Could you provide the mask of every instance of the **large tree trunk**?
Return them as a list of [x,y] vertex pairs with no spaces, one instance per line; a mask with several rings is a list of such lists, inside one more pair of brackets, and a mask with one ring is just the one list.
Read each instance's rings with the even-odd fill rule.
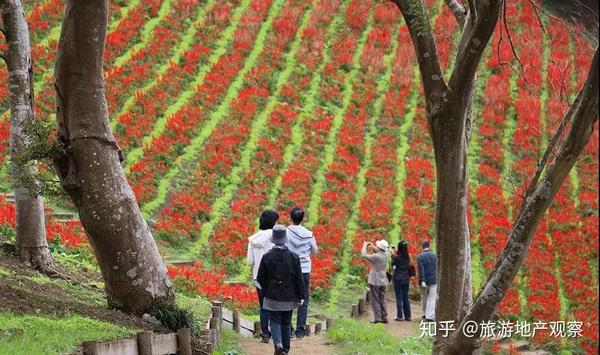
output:
[[[552,200],[587,143],[598,119],[598,49],[596,52],[586,84],[560,126],[538,165],[518,216],[512,228],[505,248],[477,298],[473,303],[471,296],[469,228],[467,218],[467,202],[466,159],[474,84],[478,66],[498,20],[502,1],[498,0],[482,1],[469,0],[467,9],[458,0],[445,0],[462,29],[462,35],[458,47],[455,66],[447,85],[441,74],[434,37],[424,0],[394,0],[406,20],[417,55],[425,93],[428,124],[434,147],[437,178],[436,234],[438,257],[438,293],[436,305],[436,321],[453,321],[456,328],[447,338],[442,338],[439,331],[434,341],[433,353],[450,355],[469,354],[476,352],[479,346],[479,333],[467,338],[462,332],[463,326],[468,322],[480,323],[489,320],[508,289],[525,258],[535,231]],[[541,182],[540,178],[567,123],[572,123],[570,131]]]
[[90,240],[104,278],[109,305],[133,313],[141,313],[147,310],[152,301],[157,298],[173,300],[174,292],[165,267],[149,228],[140,211],[134,195],[127,181],[121,166],[121,153],[110,129],[103,77],[103,56],[105,44],[108,5],[106,0],[67,0],[55,68],[57,109],[57,120],[60,139],[66,148],[66,154],[54,160],[62,185],[77,206],[82,224]]
[[22,162],[15,158],[24,154],[31,144],[31,139],[24,131],[25,126],[34,122],[34,107],[32,79],[33,73],[28,29],[23,8],[20,0],[5,0],[0,2],[3,24],[8,47],[5,59],[8,67],[8,82],[10,97],[11,120],[10,125],[10,151],[13,158],[11,166],[16,204],[16,251],[22,261],[45,273],[54,273],[53,262],[46,239],[44,209],[42,197],[38,195],[34,185],[38,183],[35,179],[36,167],[36,162]]
[[[438,115],[429,118],[429,127],[433,142],[436,165],[437,182],[436,195],[436,239],[438,287],[438,295],[436,303],[436,321],[451,321],[458,322],[470,306],[472,299],[472,294],[470,278],[471,269],[470,260],[470,239],[467,215],[467,194],[466,161],[467,151],[466,128],[466,106],[454,105],[445,105]],[[444,339],[439,335],[436,340],[434,346],[438,348],[443,346]]]

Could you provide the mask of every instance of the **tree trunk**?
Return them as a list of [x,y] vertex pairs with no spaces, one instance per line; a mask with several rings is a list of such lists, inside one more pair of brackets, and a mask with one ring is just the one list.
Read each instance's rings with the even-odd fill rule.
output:
[[153,300],[159,297],[171,302],[174,298],[173,287],[150,230],[142,215],[134,195],[127,181],[121,166],[122,155],[110,129],[103,77],[103,56],[105,44],[108,5],[106,0],[67,0],[55,68],[57,107],[57,121],[60,140],[65,145],[66,154],[55,159],[55,166],[63,187],[77,206],[82,224],[91,242],[104,279],[109,305],[136,314],[145,312]]
[[11,166],[16,204],[16,251],[21,260],[44,273],[54,273],[53,262],[46,239],[44,210],[43,201],[34,187],[38,183],[35,179],[36,167],[36,162],[16,162],[16,157],[28,149],[32,141],[24,130],[25,126],[34,122],[34,107],[32,79],[33,73],[28,29],[23,8],[20,0],[5,0],[0,2],[2,10],[2,17],[8,49],[6,55],[8,70],[8,83],[10,94],[11,119],[10,124],[10,151],[13,158]]
[[[459,98],[449,97],[447,104],[440,104],[443,109],[438,113],[428,118],[430,134],[433,142],[437,176],[436,197],[436,232],[437,278],[436,321],[453,321],[457,324],[470,307],[472,300],[471,277],[470,239],[467,215],[468,197],[466,170],[467,143],[466,132],[466,122],[467,106],[459,102]],[[443,353],[445,339],[440,332],[434,342],[434,353]]]

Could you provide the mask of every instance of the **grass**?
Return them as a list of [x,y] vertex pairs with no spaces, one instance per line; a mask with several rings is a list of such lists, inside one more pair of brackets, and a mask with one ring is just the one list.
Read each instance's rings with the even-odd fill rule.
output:
[[295,37],[285,57],[285,69],[280,71],[275,85],[275,89],[272,93],[265,107],[255,119],[252,124],[249,138],[244,148],[240,153],[239,162],[225,179],[228,183],[221,193],[221,196],[212,204],[210,215],[210,220],[202,225],[202,232],[189,254],[191,256],[196,255],[206,248],[210,236],[213,233],[214,227],[228,210],[231,201],[243,180],[243,176],[249,169],[258,147],[260,138],[265,126],[279,101],[282,88],[286,84],[296,65],[296,55],[301,46],[304,30],[308,24],[312,13],[312,7],[304,8],[304,12],[301,22],[297,29]]
[[[278,16],[284,5],[284,1],[280,0],[275,0],[269,10],[266,18],[262,23],[254,43],[254,46],[245,61],[243,67],[236,76],[234,82],[230,84],[218,107],[213,111],[207,121],[194,138],[186,147],[183,154],[177,157],[168,172],[158,181],[156,193],[153,200],[142,206],[142,211],[145,216],[150,216],[163,205],[166,201],[167,196],[173,187],[173,182],[176,177],[183,173],[184,165],[196,160],[206,140],[221,121],[229,116],[230,104],[237,97],[242,86],[246,79],[247,74],[255,67],[258,62],[259,57],[265,46],[265,41],[271,30],[273,22]],[[128,159],[127,165],[130,166],[134,163]]]
[[92,340],[106,340],[130,336],[136,333],[138,329],[130,329],[80,316],[72,315],[62,318],[52,318],[30,315],[21,317],[11,313],[0,313],[0,354],[16,354],[57,353],[73,352],[82,342]]
[[211,311],[211,303],[206,299],[199,297],[191,297],[177,292],[176,299],[176,305],[182,309],[186,310],[194,316],[196,320],[202,322],[207,318]]
[[223,328],[221,331],[221,336],[218,347],[213,351],[213,355],[240,355],[246,353],[239,347],[239,340],[240,336],[231,329]]
[[373,354],[409,354],[414,355],[431,353],[431,345],[430,341],[424,338],[414,337],[396,338],[390,335],[380,323],[373,326],[369,325],[362,321],[351,319],[339,319],[334,322],[332,327],[326,332],[327,336],[336,346],[339,350],[340,354],[362,354],[366,355]]

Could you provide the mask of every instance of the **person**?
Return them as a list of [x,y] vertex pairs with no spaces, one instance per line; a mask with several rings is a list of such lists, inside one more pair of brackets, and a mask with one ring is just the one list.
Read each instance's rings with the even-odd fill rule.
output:
[[436,254],[431,250],[429,241],[425,240],[421,244],[423,252],[417,256],[417,260],[419,283],[421,287],[422,296],[423,318],[427,321],[435,321],[435,307],[437,287],[436,282]]
[[[388,257],[387,250],[389,246],[387,240],[379,240],[374,244],[364,241],[361,252],[361,256],[367,259],[371,265],[368,277],[368,284],[370,292],[370,301],[374,316],[374,318],[370,323],[387,323],[387,310],[385,298],[385,292],[388,281],[386,271]],[[373,252],[371,253],[367,250],[368,246],[373,248]]]
[[398,247],[394,256],[392,256],[392,263],[393,275],[392,279],[395,293],[397,315],[394,321],[411,321],[411,309],[408,295],[409,291],[410,277],[410,258],[408,250],[408,241],[403,240],[398,243]]
[[269,312],[263,308],[264,295],[256,280],[259,266],[263,255],[269,251],[274,246],[271,242],[272,233],[272,229],[279,218],[278,213],[272,210],[264,210],[259,219],[259,231],[250,237],[249,238],[247,253],[247,263],[253,267],[253,279],[255,283],[260,307],[261,341],[264,343],[268,343],[271,336],[271,333],[269,329]]
[[300,259],[305,292],[303,299],[304,303],[298,308],[295,335],[299,340],[307,334],[305,329],[308,312],[309,292],[311,265],[311,260],[310,256],[316,255],[318,248],[315,238],[312,232],[301,225],[305,214],[303,208],[295,207],[290,210],[290,217],[293,224],[287,227],[288,248],[299,256]]
[[274,245],[272,249],[263,256],[258,271],[257,280],[263,291],[264,296],[263,307],[269,311],[270,326],[276,355],[286,354],[290,351],[291,321],[293,309],[303,304],[305,291],[300,260],[297,254],[290,251],[286,245],[287,239],[285,226],[275,225],[273,229],[271,241]]

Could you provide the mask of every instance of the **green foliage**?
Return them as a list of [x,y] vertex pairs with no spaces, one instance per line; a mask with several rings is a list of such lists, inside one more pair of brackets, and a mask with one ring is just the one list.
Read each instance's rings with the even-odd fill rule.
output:
[[[201,297],[195,296],[190,297],[184,294],[176,293],[176,305],[182,309],[192,314],[192,315],[197,321],[201,321],[208,318],[211,311],[211,303],[206,299]],[[201,327],[200,322],[197,326]]]
[[409,354],[413,355],[420,354],[427,354],[431,353],[431,344],[428,339],[415,337],[407,337],[400,339],[392,337],[381,324],[371,325],[359,320],[351,319],[339,319],[334,322],[332,327],[327,332],[327,337],[337,345],[341,354]]
[[213,352],[214,355],[241,355],[245,353],[238,344],[240,335],[239,335],[230,329],[224,328],[221,331],[221,337],[217,348]]
[[190,328],[192,334],[196,335],[199,328],[194,316],[190,311],[180,308],[178,305],[164,301],[163,299],[157,298],[152,303],[148,313],[158,319],[164,326],[173,331],[176,331],[182,328]]
[[130,336],[136,333],[138,329],[131,329],[84,317],[74,315],[63,318],[55,318],[29,315],[25,316],[16,315],[12,313],[0,313],[0,354],[46,354],[69,353],[74,351],[83,341],[98,340],[106,340]]
[[[184,154],[177,157],[172,167],[166,175],[159,181],[155,198],[151,201],[143,206],[142,210],[146,215],[150,215],[157,209],[164,204],[168,193],[172,187],[172,181],[180,175],[185,165],[194,161],[200,152],[206,140],[212,133],[219,123],[230,114],[230,102],[238,96],[239,91],[244,83],[246,75],[256,66],[258,59],[264,48],[267,35],[272,26],[273,22],[283,8],[284,1],[280,0],[276,0],[270,8],[267,19],[263,22],[256,38],[254,47],[244,63],[243,67],[239,72],[235,80],[228,88],[219,106],[213,111],[208,120],[197,135],[186,148]],[[142,153],[135,157],[132,151],[128,158],[128,166],[135,162],[134,158],[139,159]],[[202,225],[202,234],[205,235],[209,229],[214,227],[209,224]],[[167,119],[162,117],[169,117],[170,114],[165,113],[157,123],[166,125]],[[158,136],[153,128],[152,133],[146,137],[152,139]],[[195,93],[195,89],[196,85],[192,85],[193,89],[189,90],[190,99]],[[188,101],[181,102],[181,108]],[[244,4],[251,1],[244,0]],[[211,69],[207,67],[206,72]],[[230,36],[233,37],[233,30]],[[203,83],[204,77],[201,78]]]

